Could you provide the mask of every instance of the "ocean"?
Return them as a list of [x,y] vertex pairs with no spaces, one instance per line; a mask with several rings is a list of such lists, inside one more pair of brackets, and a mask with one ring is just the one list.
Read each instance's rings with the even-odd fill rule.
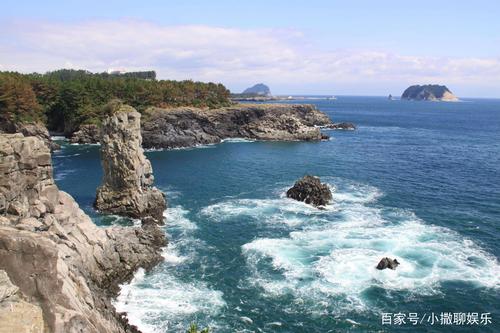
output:
[[[358,128],[354,131],[325,131],[332,139],[320,142],[257,142],[240,139],[227,140],[220,144],[179,150],[146,152],[153,165],[156,186],[167,194],[166,231],[170,242],[164,253],[165,261],[150,272],[139,271],[131,283],[123,286],[115,305],[119,311],[128,311],[130,322],[145,332],[185,332],[191,322],[219,332],[500,332],[500,284],[499,246],[500,226],[500,100],[468,99],[456,103],[391,101],[384,97],[357,97],[341,96],[334,100],[286,101],[314,104],[336,122],[354,122]],[[72,195],[98,225],[132,225],[138,222],[112,216],[99,216],[91,206],[102,177],[98,146],[63,144],[63,149],[53,154],[54,172],[58,186]],[[334,201],[325,211],[285,198],[284,192],[305,174],[317,175],[332,188]],[[397,258],[401,265],[395,270],[377,271],[374,266],[385,256]]]

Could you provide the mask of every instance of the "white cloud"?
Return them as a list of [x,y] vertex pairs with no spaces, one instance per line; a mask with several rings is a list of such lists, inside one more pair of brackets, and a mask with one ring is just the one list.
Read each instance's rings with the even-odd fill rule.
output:
[[256,82],[266,82],[272,86],[307,92],[319,87],[365,87],[366,93],[378,92],[382,85],[394,86],[428,82],[467,87],[489,87],[491,91],[500,85],[500,58],[440,58],[402,55],[376,50],[345,50],[340,47],[333,51],[324,51],[319,45],[312,45],[300,31],[271,29],[251,30],[194,25],[186,26],[162,26],[143,21],[120,20],[116,21],[92,21],[76,23],[56,23],[42,22],[32,23],[10,22],[1,24],[0,51],[0,68],[27,72],[36,71],[40,72],[66,67],[82,68],[94,71],[104,71],[110,68],[123,68],[129,70],[155,69],[161,78],[221,81],[231,87],[243,87]]

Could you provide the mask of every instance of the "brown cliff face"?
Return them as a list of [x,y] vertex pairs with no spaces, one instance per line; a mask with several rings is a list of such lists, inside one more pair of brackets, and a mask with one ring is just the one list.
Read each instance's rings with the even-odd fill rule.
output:
[[140,126],[141,115],[130,106],[120,105],[111,116],[104,120],[101,130],[101,157],[104,174],[103,183],[98,189],[95,204],[96,208],[102,212],[128,216],[135,218],[152,218],[158,223],[163,223],[163,213],[166,208],[166,204],[164,196],[157,188],[153,187],[154,176],[153,178],[151,163],[147,160],[141,147],[142,141]]
[[[164,232],[154,225],[133,228],[120,227],[98,228],[79,207],[70,195],[59,190],[54,182],[49,148],[37,137],[25,137],[21,134],[0,134],[0,259],[0,274],[6,273],[9,282],[18,289],[14,294],[8,283],[0,283],[0,296],[8,293],[10,297],[0,297],[0,318],[15,316],[5,312],[15,308],[30,315],[18,321],[10,321],[11,331],[24,331],[31,319],[33,327],[41,329],[30,332],[127,332],[131,330],[115,312],[110,300],[118,292],[118,284],[128,281],[139,267],[150,268],[161,260],[161,247],[165,245]],[[38,316],[41,310],[43,317]]]

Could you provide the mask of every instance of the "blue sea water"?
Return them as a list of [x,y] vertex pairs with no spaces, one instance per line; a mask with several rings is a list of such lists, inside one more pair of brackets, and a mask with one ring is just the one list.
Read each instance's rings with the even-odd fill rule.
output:
[[[170,244],[164,251],[165,261],[148,273],[139,272],[131,283],[124,286],[115,304],[119,311],[127,311],[131,322],[146,332],[184,332],[189,323],[196,322],[202,327],[208,326],[217,332],[500,332],[500,274],[498,241],[500,233],[500,100],[473,99],[455,103],[392,101],[380,97],[341,97],[336,100],[309,100],[336,121],[351,121],[359,127],[356,131],[325,131],[332,140],[320,142],[254,142],[243,140],[229,140],[221,144],[181,150],[148,152],[154,171],[156,185],[167,194],[169,208],[165,213]],[[53,155],[56,179],[59,187],[73,195],[83,209],[102,225],[134,223],[115,217],[101,217],[92,210],[92,201],[102,176],[98,146],[64,145],[63,150]],[[304,174],[318,175],[334,189],[334,203],[322,211],[286,198],[283,192]],[[485,325],[445,325],[438,321],[442,313],[491,313],[492,322]],[[382,325],[383,313],[417,313],[419,324]],[[397,270],[375,270],[378,260],[385,256],[396,257],[401,263]]]

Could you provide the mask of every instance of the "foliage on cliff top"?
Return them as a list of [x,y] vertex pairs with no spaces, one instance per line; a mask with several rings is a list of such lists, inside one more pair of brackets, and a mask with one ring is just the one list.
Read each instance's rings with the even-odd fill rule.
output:
[[[10,72],[0,72],[0,86],[20,85],[18,89],[23,94],[11,94],[5,99],[12,102],[0,101],[0,114],[7,113],[14,116],[12,121],[30,121],[39,115],[41,120],[46,116],[48,129],[69,133],[77,129],[82,124],[99,124],[103,117],[103,106],[112,99],[118,99],[142,112],[148,107],[191,106],[215,108],[230,104],[229,92],[222,84],[197,82],[191,81],[155,80],[156,72],[141,72],[118,74],[96,73],[80,70],[68,70],[64,69],[44,74],[22,74]],[[33,93],[36,97],[35,101],[29,98]],[[18,96],[24,96],[20,102]]]
[[27,79],[20,75],[11,74],[0,73],[0,122],[10,123],[44,121],[44,115],[42,109],[37,100],[30,83]]

